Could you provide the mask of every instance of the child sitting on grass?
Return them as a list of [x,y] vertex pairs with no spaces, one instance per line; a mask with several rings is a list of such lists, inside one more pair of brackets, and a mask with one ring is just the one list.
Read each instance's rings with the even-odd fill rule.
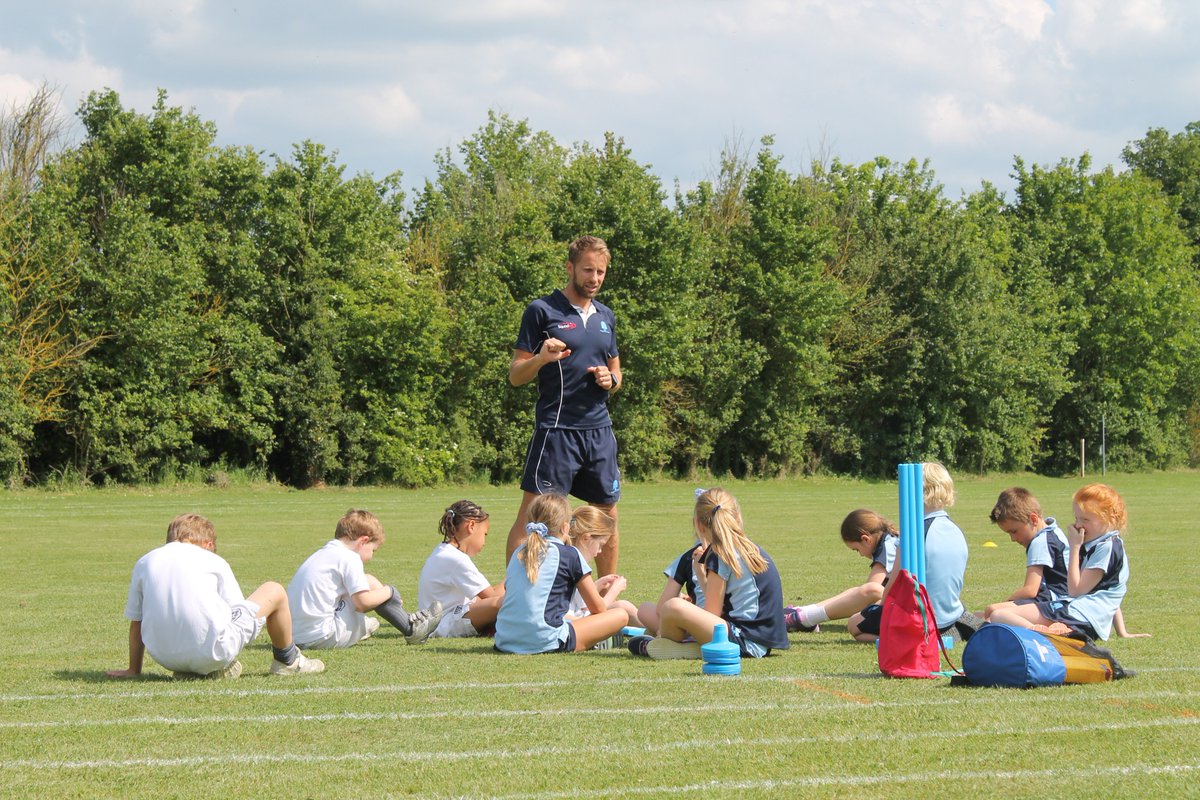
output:
[[866,509],[858,509],[846,516],[841,525],[840,536],[845,546],[871,561],[866,583],[849,588],[838,594],[818,603],[796,607],[785,607],[784,612],[789,632],[816,632],[821,622],[847,618],[873,604],[881,603],[888,575],[894,565],[898,542],[898,531],[892,523],[877,513]]
[[[938,462],[924,462],[922,472],[924,489],[923,500],[924,505],[925,585],[940,634],[951,634],[955,639],[966,640],[984,621],[965,608],[960,598],[968,559],[968,549],[964,533],[950,518],[946,510],[955,503],[954,483],[947,469]],[[851,617],[848,624],[851,635],[859,641],[872,642],[879,637],[882,608],[882,603],[872,605]],[[901,561],[899,548],[892,572],[900,568]],[[893,585],[889,574],[889,586]]]
[[733,496],[720,487],[698,491],[693,517],[693,526],[704,547],[703,557],[694,558],[696,584],[703,587],[704,608],[678,597],[670,598],[663,604],[656,637],[646,635],[630,638],[629,648],[632,653],[656,659],[701,658],[701,645],[711,641],[716,626],[728,624],[729,640],[738,646],[744,657],[762,658],[775,649],[786,649],[789,645],[783,614],[782,587],[779,574],[769,555],[745,534],[740,508]]
[[335,538],[307,559],[296,572],[287,590],[293,616],[292,623],[295,639],[306,649],[347,648],[374,633],[379,627],[379,621],[367,616],[366,612],[373,611],[399,630],[410,644],[422,644],[439,624],[442,612],[440,606],[410,614],[405,610],[395,587],[383,584],[372,575],[365,573],[364,567],[385,540],[383,526],[376,516],[365,510],[351,509],[346,512],[336,525]]
[[1094,639],[1108,639],[1127,588],[1129,568],[1120,531],[1128,525],[1125,503],[1115,489],[1103,484],[1090,484],[1078,490],[1073,497],[1074,522],[1067,535],[1069,551],[1067,563],[1067,597],[1037,601],[1026,605],[1005,604],[993,610],[990,621],[1030,628],[1041,628],[1056,632],[1055,624],[1060,624]]
[[[1027,553],[1026,582],[1004,602],[990,605],[984,610],[984,620],[990,620],[994,609],[1011,605],[1025,605],[1041,600],[1058,600],[1069,596],[1067,590],[1067,557],[1069,548],[1067,538],[1051,517],[1043,519],[1040,505],[1035,497],[1026,489],[1016,487],[1003,491],[991,513],[991,520],[1009,535],[1012,540],[1025,546]],[[1118,607],[1113,617],[1113,629],[1121,638],[1146,638],[1151,634],[1129,632],[1126,628],[1122,610]]]
[[211,522],[198,514],[184,514],[173,520],[168,528],[167,543],[145,554],[134,567],[124,615],[129,621],[129,668],[106,672],[109,678],[127,678],[142,675],[145,652],[178,677],[236,678],[243,671],[238,655],[258,634],[266,623],[274,655],[269,674],[284,676],[320,673],[325,669],[322,661],[303,656],[292,639],[290,611],[286,592],[280,584],[271,581],[261,585],[245,599],[228,563],[216,553],[216,532]]
[[[495,648],[500,652],[524,654],[585,651],[614,634],[627,624],[627,614],[622,609],[607,609],[591,576],[591,570],[578,550],[568,544],[571,509],[565,496],[548,494],[536,496],[529,506],[526,540],[516,550],[508,563],[505,585],[505,597],[496,621]],[[579,591],[591,614],[573,621],[565,620],[572,592]]]
[[1067,596],[1067,539],[1053,518],[1043,518],[1040,504],[1032,493],[1022,487],[1012,487],[1001,492],[989,518],[1014,541],[1026,549],[1026,570],[1024,583],[1004,601],[987,606],[982,617],[988,621],[996,609],[1009,606],[1030,604],[1040,600],[1056,600]]
[[[583,554],[585,561],[590,562],[594,560],[616,530],[616,519],[599,508],[589,505],[583,505],[573,510],[570,525],[570,536],[572,545]],[[626,578],[612,573],[595,580],[596,588],[608,609],[619,608],[626,612],[628,626],[639,626],[637,606],[618,597],[628,586]],[[571,604],[567,614],[568,619],[578,619],[590,613],[578,590],[573,593]]]
[[484,636],[494,635],[496,617],[504,597],[504,586],[490,584],[473,560],[485,546],[490,527],[489,515],[477,504],[468,500],[459,500],[445,510],[439,522],[439,530],[443,541],[435,547],[423,566],[418,582],[418,604],[424,607],[439,603],[447,610],[433,635],[446,638]]

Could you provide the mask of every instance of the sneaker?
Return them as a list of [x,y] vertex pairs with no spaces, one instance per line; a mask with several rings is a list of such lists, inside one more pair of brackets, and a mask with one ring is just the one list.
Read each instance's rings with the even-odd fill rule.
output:
[[636,656],[648,657],[647,648],[649,642],[653,641],[655,637],[645,634],[630,637],[627,641],[627,645],[630,652]]
[[369,615],[366,619],[366,634],[362,637],[362,641],[373,636],[378,630],[381,624],[378,618]]
[[799,608],[794,606],[784,606],[784,614],[787,632],[802,632],[811,633],[820,632],[820,628],[819,624],[810,626],[803,624]]
[[238,678],[242,674],[243,666],[239,660],[236,660],[224,668],[205,674],[177,671],[173,673],[173,677],[178,680],[198,680],[205,679],[209,680],[230,679]]
[[286,676],[321,673],[326,669],[323,661],[313,658],[307,658],[301,653],[294,662],[289,665],[274,659],[268,672],[272,675]]
[[417,645],[425,643],[438,626],[445,613],[440,601],[435,601],[426,609],[422,609],[409,616],[412,629],[412,633],[404,638],[409,645]]
[[954,625],[961,640],[965,642],[984,624],[984,620],[980,617],[972,612],[964,610],[963,614],[956,621]]
[[655,660],[662,660],[685,659],[697,660],[701,659],[701,645],[697,642],[678,642],[658,636],[646,645],[646,655]]

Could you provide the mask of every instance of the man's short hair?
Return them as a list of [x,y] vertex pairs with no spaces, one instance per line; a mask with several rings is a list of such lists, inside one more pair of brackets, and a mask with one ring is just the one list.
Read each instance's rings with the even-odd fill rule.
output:
[[572,242],[569,247],[568,261],[573,264],[577,264],[581,256],[587,252],[597,252],[604,256],[606,260],[611,260],[611,255],[606,243],[603,239],[595,236],[585,235]]

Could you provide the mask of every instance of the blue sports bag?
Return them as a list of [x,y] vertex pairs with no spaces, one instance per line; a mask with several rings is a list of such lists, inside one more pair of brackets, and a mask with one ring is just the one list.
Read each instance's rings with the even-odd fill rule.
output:
[[1063,657],[1055,646],[1046,636],[1033,630],[996,623],[990,623],[983,626],[970,637],[962,654],[962,669],[971,684],[984,686],[1029,687],[1062,685],[1067,679],[1067,670]]

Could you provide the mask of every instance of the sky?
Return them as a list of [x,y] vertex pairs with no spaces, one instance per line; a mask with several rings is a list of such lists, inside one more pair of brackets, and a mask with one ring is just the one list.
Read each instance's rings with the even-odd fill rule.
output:
[[188,108],[217,126],[219,144],[243,145],[287,158],[294,144],[308,138],[336,151],[348,174],[367,172],[378,178],[399,169],[408,191],[435,177],[435,154],[456,147],[485,124],[490,109],[550,133],[561,144],[601,144],[611,131],[672,191],[676,181],[686,190],[716,175],[723,148],[752,152],[768,134],[788,171],[805,172],[814,159],[860,163],[876,158],[927,160],[949,197],[957,198],[987,181],[1011,193],[1014,155],[1031,164],[1051,164],[1089,152],[1095,169],[1120,163],[1121,148],[1156,127],[1178,132],[1200,115],[1200,4],[1189,0],[782,0],[609,0],[583,3],[564,0],[313,0],[213,2],[209,0],[0,0],[0,100],[9,108],[46,81],[61,91],[63,114],[72,114],[89,91],[114,88],[125,106],[147,113],[163,88],[170,104]]

